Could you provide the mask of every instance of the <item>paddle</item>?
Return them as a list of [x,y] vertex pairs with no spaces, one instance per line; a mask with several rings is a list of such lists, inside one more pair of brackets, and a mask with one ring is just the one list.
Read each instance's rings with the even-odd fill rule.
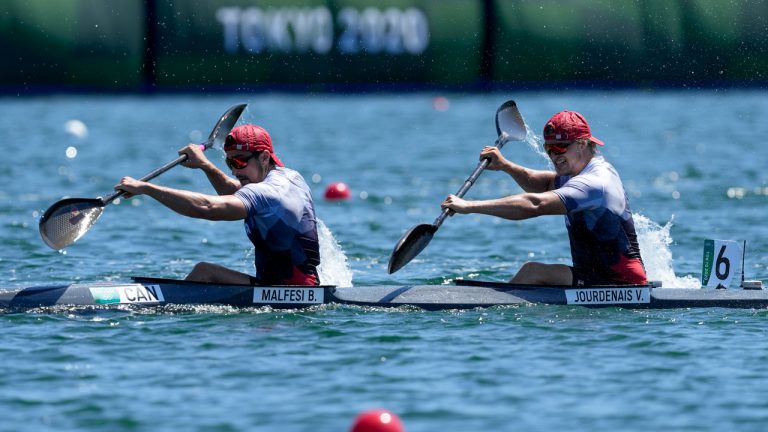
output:
[[[396,245],[390,257],[388,268],[390,274],[397,271],[408,263],[425,248],[446,218],[452,214],[451,209],[444,209],[432,224],[420,224],[407,231]],[[510,100],[502,104],[496,112],[496,126],[498,137],[495,144],[500,150],[508,140],[523,141],[527,134],[525,123],[514,101]],[[455,195],[462,198],[490,162],[489,158],[480,161],[472,174],[466,179],[464,184]]]
[[[41,218],[39,224],[39,231],[44,242],[53,249],[60,250],[73,243],[85,234],[100,216],[106,205],[125,194],[125,191],[116,191],[105,197],[91,198],[68,198],[58,201],[48,208]],[[236,123],[248,104],[238,104],[227,110],[221,117],[210,134],[207,141],[201,144],[202,149],[206,150],[215,145],[220,146]],[[184,154],[176,159],[151,172],[140,179],[142,181],[149,181],[186,160],[188,156]]]

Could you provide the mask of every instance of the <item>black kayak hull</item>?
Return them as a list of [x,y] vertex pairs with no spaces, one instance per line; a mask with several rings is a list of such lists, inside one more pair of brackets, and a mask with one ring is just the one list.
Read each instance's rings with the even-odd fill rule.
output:
[[658,288],[649,286],[549,287],[473,281],[458,281],[454,284],[438,285],[388,285],[353,287],[315,286],[258,286],[213,284],[150,278],[136,278],[131,282],[82,283],[7,289],[0,289],[0,306],[9,309],[26,309],[60,305],[83,306],[131,305],[140,306],[185,305],[227,305],[235,307],[267,307],[279,309],[303,308],[325,304],[389,307],[410,306],[428,310],[467,309],[482,307],[534,304],[568,305],[590,307],[617,307],[638,309],[703,308],[713,307],[762,309],[768,307],[768,289],[694,289]]

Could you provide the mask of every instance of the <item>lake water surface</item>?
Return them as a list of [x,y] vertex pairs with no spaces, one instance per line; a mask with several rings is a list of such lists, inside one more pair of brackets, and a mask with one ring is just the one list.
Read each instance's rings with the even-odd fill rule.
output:
[[[0,269],[4,287],[83,281],[127,280],[133,275],[182,278],[200,259],[251,272],[253,253],[240,222],[211,222],[184,218],[141,196],[109,207],[85,237],[62,252],[51,251],[40,239],[37,226],[43,210],[62,197],[94,197],[107,194],[123,175],[141,176],[172,159],[185,143],[204,141],[222,111],[239,102],[250,104],[241,121],[261,124],[269,130],[282,161],[303,174],[314,190],[317,214],[322,221],[323,282],[344,285],[444,283],[459,277],[499,281],[508,279],[527,260],[570,263],[570,251],[562,216],[515,222],[474,215],[449,218],[423,253],[394,276],[385,272],[392,247],[409,227],[435,219],[443,197],[456,191],[475,166],[480,148],[495,141],[494,111],[506,99],[515,99],[533,133],[527,143],[510,142],[503,151],[508,158],[537,169],[549,166],[534,137],[552,114],[565,108],[582,112],[605,145],[601,153],[619,169],[639,225],[642,251],[650,277],[669,287],[699,286],[704,239],[747,240],[744,271],[748,279],[768,280],[768,226],[764,223],[768,201],[768,154],[761,138],[768,135],[768,95],[760,91],[609,91],[553,93],[308,95],[270,94],[120,96],[61,96],[0,99],[0,125],[5,137],[5,155],[0,162]],[[543,306],[489,308],[483,310],[426,312],[418,310],[328,306],[304,311],[191,307],[127,310],[40,310],[0,314],[0,351],[6,371],[0,378],[1,430],[206,431],[344,431],[361,410],[382,406],[400,414],[408,431],[518,431],[763,430],[768,418],[768,311],[727,309],[640,311]],[[485,172],[467,197],[490,198],[520,192],[512,180],[499,173]],[[155,180],[161,184],[213,193],[202,173],[178,167]],[[325,186],[339,180],[350,186],[353,198],[338,203],[322,199]],[[223,152],[214,149],[212,158],[223,167]]]

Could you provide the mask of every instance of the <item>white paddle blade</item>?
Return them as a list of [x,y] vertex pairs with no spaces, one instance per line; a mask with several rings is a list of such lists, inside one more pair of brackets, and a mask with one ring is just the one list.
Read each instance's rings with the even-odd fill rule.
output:
[[508,140],[521,141],[525,140],[527,134],[527,130],[525,122],[520,113],[515,102],[511,100],[501,105],[497,111],[496,122],[497,134],[501,136],[506,133]]
[[55,250],[61,250],[73,243],[85,234],[101,215],[105,206],[98,200],[64,200],[48,210],[41,219],[39,226],[40,233],[43,240],[48,246]]

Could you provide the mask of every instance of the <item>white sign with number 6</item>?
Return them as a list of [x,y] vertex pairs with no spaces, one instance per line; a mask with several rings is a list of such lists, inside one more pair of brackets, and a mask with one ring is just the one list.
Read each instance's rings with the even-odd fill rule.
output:
[[743,249],[740,242],[731,240],[717,240],[707,239],[704,243],[703,263],[702,272],[702,286],[708,288],[726,288],[730,285],[733,275],[741,264],[743,257]]

